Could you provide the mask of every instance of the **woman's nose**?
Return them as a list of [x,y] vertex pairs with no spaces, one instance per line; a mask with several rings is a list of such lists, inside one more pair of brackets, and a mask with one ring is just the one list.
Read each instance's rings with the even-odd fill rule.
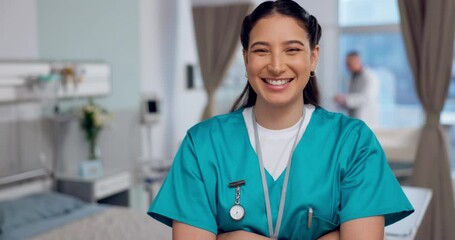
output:
[[271,59],[267,67],[269,72],[275,75],[279,75],[284,72],[285,67],[284,69],[283,59],[281,59],[279,55],[275,55],[271,56]]

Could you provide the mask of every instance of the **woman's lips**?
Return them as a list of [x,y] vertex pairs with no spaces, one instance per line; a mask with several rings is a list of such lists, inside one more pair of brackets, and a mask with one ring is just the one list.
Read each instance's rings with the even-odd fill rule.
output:
[[264,82],[270,85],[275,86],[283,86],[287,84],[293,80],[295,78],[261,78]]

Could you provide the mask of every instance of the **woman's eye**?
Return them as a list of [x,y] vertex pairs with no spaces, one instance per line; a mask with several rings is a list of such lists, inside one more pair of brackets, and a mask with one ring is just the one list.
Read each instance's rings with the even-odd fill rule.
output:
[[265,53],[269,52],[265,49],[257,49],[253,50],[253,53]]
[[287,52],[292,53],[296,53],[302,50],[298,48],[291,48],[287,50]]

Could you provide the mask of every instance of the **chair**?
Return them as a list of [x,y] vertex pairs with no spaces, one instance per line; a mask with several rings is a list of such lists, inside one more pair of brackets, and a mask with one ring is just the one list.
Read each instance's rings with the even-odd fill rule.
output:
[[373,130],[376,136],[384,150],[386,157],[388,161],[394,161],[404,163],[413,163],[415,159],[418,142],[420,136],[421,130],[420,128],[390,129],[386,129],[378,128]]
[[416,234],[426,212],[432,197],[432,190],[427,188],[413,187],[404,186],[403,189],[404,192],[413,206],[415,210],[415,212],[406,218],[385,228],[385,233],[388,240],[412,240],[415,238]]
[[381,145],[384,151],[389,165],[391,169],[396,177],[402,180],[410,177],[412,173],[412,169],[416,154],[419,139],[421,130],[419,128],[391,129],[377,128],[373,130]]

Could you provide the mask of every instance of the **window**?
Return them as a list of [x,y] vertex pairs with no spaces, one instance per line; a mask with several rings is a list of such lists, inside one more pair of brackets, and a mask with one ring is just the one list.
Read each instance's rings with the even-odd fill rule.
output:
[[341,27],[354,26],[363,26],[380,25],[395,24],[399,23],[399,15],[398,8],[396,0],[383,0],[379,1],[371,0],[339,0],[339,23]]
[[449,88],[449,97],[448,95],[449,100],[449,104],[445,104],[451,106],[446,106],[449,108],[445,108],[449,111],[454,111],[455,113],[455,39],[454,41],[453,56],[452,67],[451,84]]
[[[381,80],[381,124],[385,127],[395,127],[420,126],[424,119],[419,101],[416,94],[413,78],[407,58],[406,51],[399,24],[399,12],[397,0],[385,0],[381,1],[371,0],[339,0],[339,17],[340,33],[339,40],[339,65],[341,80],[341,90],[347,82],[348,76],[345,65],[345,57],[348,52],[354,50],[358,51],[361,55],[365,65],[373,69]],[[446,115],[455,115],[455,48],[454,46],[451,82],[446,103],[444,107],[442,119]],[[455,126],[451,126],[450,139],[452,147],[452,165],[455,169]]]
[[388,91],[392,90],[393,99],[395,104],[418,104],[418,99],[416,95],[411,71],[407,62],[407,58],[403,41],[401,35],[397,32],[375,32],[371,33],[360,32],[356,33],[346,33],[341,35],[339,40],[340,48],[340,59],[342,60],[340,68],[343,72],[343,76],[349,75],[344,64],[344,58],[348,51],[355,50],[362,54],[362,58],[365,64],[375,70],[381,80],[381,86],[388,87]]
[[[341,82],[345,83],[348,75],[344,65],[345,54],[350,51],[355,50],[361,54],[365,64],[377,72],[381,80],[381,88],[383,88],[381,99],[382,104],[391,103],[400,110],[405,110],[406,113],[414,112],[414,114],[405,114],[405,119],[407,115],[409,120],[397,120],[387,121],[386,126],[397,127],[405,123],[413,125],[420,124],[423,120],[419,102],[416,95],[413,77],[408,62],[405,48],[399,24],[399,12],[397,0],[386,0],[382,1],[366,0],[339,0],[339,20],[341,31],[339,42],[340,76],[344,76]],[[449,89],[448,99],[445,105],[444,111],[450,112],[455,110],[455,49],[454,52],[454,67],[452,67],[452,80]],[[419,116],[417,122],[415,115]],[[393,91],[391,94],[386,91]],[[381,122],[386,121],[382,118]]]

